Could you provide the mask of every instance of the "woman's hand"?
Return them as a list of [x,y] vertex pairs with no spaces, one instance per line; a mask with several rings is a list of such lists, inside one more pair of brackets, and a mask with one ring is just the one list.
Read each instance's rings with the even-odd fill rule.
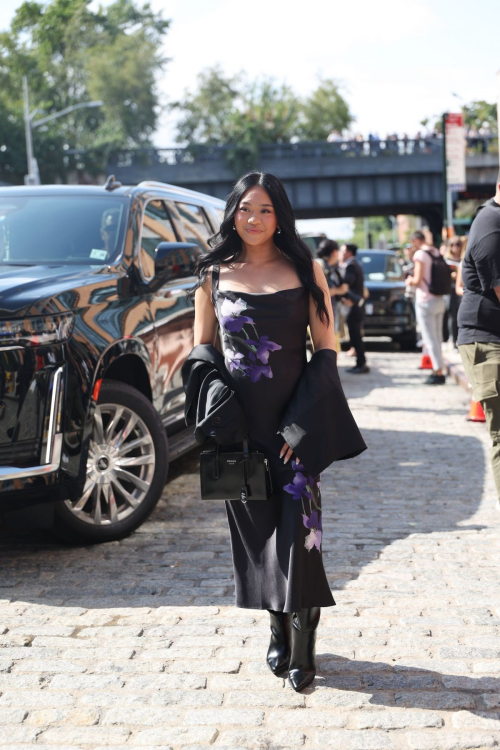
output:
[[[280,459],[284,457],[284,464],[286,464],[290,459],[293,455],[293,449],[285,442],[280,452]],[[300,459],[296,456],[296,462],[300,464]]]

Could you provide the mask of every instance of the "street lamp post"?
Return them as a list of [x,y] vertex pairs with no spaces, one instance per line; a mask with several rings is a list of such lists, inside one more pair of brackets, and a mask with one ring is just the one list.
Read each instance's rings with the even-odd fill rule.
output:
[[24,112],[25,133],[28,173],[24,179],[25,185],[36,185],[40,184],[38,166],[33,154],[31,121],[34,114],[30,115],[29,106],[28,90],[27,77],[23,75]]
[[35,109],[31,114],[29,109],[28,86],[27,77],[23,75],[24,111],[24,117],[27,159],[28,173],[24,179],[26,185],[41,185],[37,161],[33,154],[32,130],[46,123],[76,110],[84,108],[91,108],[103,105],[103,101],[94,101],[86,102],[70,106],[62,110],[35,121],[33,119],[38,110]]

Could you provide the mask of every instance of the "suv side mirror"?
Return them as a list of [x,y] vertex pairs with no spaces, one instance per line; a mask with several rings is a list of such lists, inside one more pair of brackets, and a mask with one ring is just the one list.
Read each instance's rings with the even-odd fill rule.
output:
[[196,259],[201,252],[199,247],[196,243],[176,242],[160,242],[156,249],[155,256],[155,275],[149,284],[150,290],[155,291],[158,289],[170,279],[190,277],[194,274],[194,263]]

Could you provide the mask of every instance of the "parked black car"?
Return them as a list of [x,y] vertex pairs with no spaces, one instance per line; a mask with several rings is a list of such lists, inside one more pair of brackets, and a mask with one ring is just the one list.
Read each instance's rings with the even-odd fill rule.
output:
[[364,332],[365,336],[389,336],[394,341],[399,343],[403,349],[414,349],[417,341],[415,312],[411,299],[405,297],[405,290],[404,275],[395,252],[387,250],[366,250],[358,249],[356,259],[361,263],[365,277],[365,285],[369,292],[369,297],[365,303]]
[[53,512],[55,529],[67,538],[92,542],[119,539],[139,526],[155,507],[165,484],[168,463],[194,446],[193,432],[184,425],[181,366],[193,345],[194,305],[186,293],[194,282],[194,262],[207,248],[207,239],[217,230],[224,203],[208,196],[159,183],[142,183],[135,187],[122,187],[110,178],[105,187],[59,186],[0,188],[0,512],[45,502]]

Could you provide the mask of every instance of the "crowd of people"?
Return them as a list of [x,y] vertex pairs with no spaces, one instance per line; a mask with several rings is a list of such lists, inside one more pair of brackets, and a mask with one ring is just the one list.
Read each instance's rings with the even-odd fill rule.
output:
[[[431,385],[444,384],[446,379],[443,367],[442,343],[451,340],[454,350],[457,351],[458,325],[458,313],[463,292],[461,264],[467,245],[467,237],[453,237],[442,243],[439,250],[428,243],[423,232],[416,230],[404,248],[399,261],[403,270],[407,287],[406,296],[414,306],[420,334],[420,341],[425,344],[433,365],[433,371],[424,383]],[[348,340],[347,355],[356,357],[356,365],[348,371],[357,374],[369,373],[363,341],[364,302],[370,295],[365,286],[362,267],[356,260],[357,246],[351,243],[339,244],[334,240],[324,238],[317,249],[317,261],[324,271],[330,292],[335,318],[335,332],[338,352],[341,346],[341,339]],[[440,259],[443,278],[441,288],[432,287],[433,265],[439,264]]]
[[[432,371],[425,381],[425,385],[442,385],[446,382],[442,345],[451,339],[454,350],[460,354],[467,377],[471,386],[474,400],[481,403],[492,440],[492,466],[500,500],[500,172],[498,173],[496,195],[477,210],[469,236],[447,238],[437,249],[419,229],[412,234],[411,241],[404,246],[400,261],[405,278],[407,299],[414,305],[421,341],[432,363]],[[368,373],[362,337],[363,306],[366,296],[361,265],[356,262],[356,245],[345,244],[339,249],[336,241],[324,239],[316,252],[326,275],[336,319],[337,347],[344,320],[347,327],[350,343],[357,357],[356,367],[349,372]]]
[[[428,150],[432,142],[442,138],[442,133],[436,127],[430,130],[418,131],[413,135],[393,133],[388,133],[382,137],[376,132],[369,132],[367,136],[359,132],[333,130],[327,137],[327,142],[338,145],[341,150],[354,151],[358,154],[376,155],[383,152],[389,152],[401,154],[409,154]],[[469,150],[475,152],[488,153],[490,141],[498,136],[494,133],[487,123],[479,128],[472,127],[466,128],[465,133]]]

